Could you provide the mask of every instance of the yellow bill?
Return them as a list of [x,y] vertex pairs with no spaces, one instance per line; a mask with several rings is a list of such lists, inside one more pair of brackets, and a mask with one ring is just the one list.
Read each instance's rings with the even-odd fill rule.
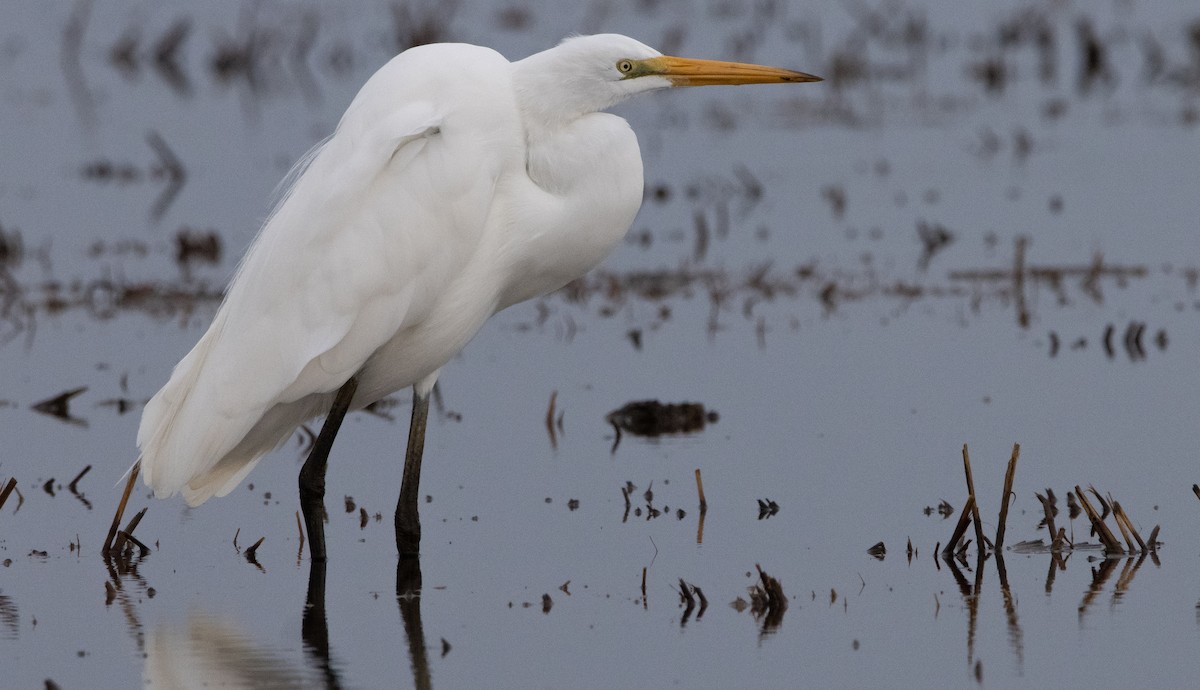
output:
[[735,85],[750,84],[819,82],[822,78],[806,73],[785,69],[754,64],[665,56],[642,60],[643,74],[655,74],[667,78],[676,86]]

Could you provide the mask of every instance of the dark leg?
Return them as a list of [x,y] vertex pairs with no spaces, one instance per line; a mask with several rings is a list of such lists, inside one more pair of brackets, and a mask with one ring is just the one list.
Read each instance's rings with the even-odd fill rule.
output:
[[351,377],[339,390],[311,451],[299,474],[299,488],[301,507],[305,521],[311,558],[323,562],[326,558],[323,524],[324,520],[323,498],[325,489],[325,475],[328,458],[334,440],[355,393],[358,384],[357,377]]
[[414,386],[412,413],[400,494],[395,517],[396,542],[400,557],[415,557],[419,555],[420,527],[418,504],[419,482],[429,403],[429,394],[419,395]]

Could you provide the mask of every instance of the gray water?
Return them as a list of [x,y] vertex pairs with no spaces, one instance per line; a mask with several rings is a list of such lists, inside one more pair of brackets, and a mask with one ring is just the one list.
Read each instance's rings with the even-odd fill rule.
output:
[[[988,685],[1191,684],[1200,634],[1195,441],[1200,255],[1195,237],[1200,209],[1200,12],[1186,3],[952,2],[837,3],[628,1],[577,4],[395,3],[4,3],[0,14],[0,477],[19,481],[0,516],[0,669],[5,687],[188,686],[490,687]],[[515,60],[574,32],[625,32],[671,53],[777,64],[826,76],[824,84],[661,93],[621,106],[643,143],[648,198],[625,244],[596,272],[561,292],[499,314],[443,372],[426,446],[420,583],[397,567],[391,524],[407,427],[407,394],[347,419],[330,463],[327,572],[311,573],[296,524],[296,475],[308,437],[298,433],[231,495],[194,509],[134,493],[149,556],[109,567],[98,554],[133,448],[140,409],[207,326],[225,283],[291,163],[331,129],[359,85],[392,54],[416,41],[459,40],[492,46]],[[1156,557],[1104,561],[1099,550],[1076,549],[1059,567],[1050,552],[1010,548],[1046,536],[1035,492],[1056,491],[1068,537],[1095,544],[1084,518],[1068,519],[1064,497],[1076,484],[1114,495],[1143,535],[1161,525]],[[1011,444],[1022,444],[1007,525],[1003,583],[994,557],[955,568],[935,558],[966,498],[960,451],[968,443],[985,531],[994,534]],[[701,402],[720,417],[698,433],[652,439],[624,435],[615,450],[607,412],[640,399]],[[757,582],[756,564],[780,582],[790,604],[780,616],[730,606]],[[680,605],[679,578],[706,593],[703,616]],[[82,387],[58,417],[32,407]],[[701,469],[709,510],[698,511],[694,471]],[[562,425],[551,436],[545,422],[552,393]],[[866,550],[882,540],[888,553],[879,561]],[[946,500],[955,517],[925,512]],[[760,520],[759,499],[780,507]],[[262,536],[254,565],[243,552]],[[620,488],[635,485],[628,514]]]

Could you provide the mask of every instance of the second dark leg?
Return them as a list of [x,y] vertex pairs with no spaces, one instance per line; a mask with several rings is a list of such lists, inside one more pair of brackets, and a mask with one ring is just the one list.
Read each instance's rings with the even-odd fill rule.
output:
[[400,558],[419,556],[420,526],[418,503],[419,483],[429,403],[429,394],[419,395],[414,386],[412,413],[400,494],[395,517],[396,542]]
[[328,459],[334,440],[355,393],[358,383],[357,377],[351,377],[339,390],[318,436],[299,474],[299,488],[301,508],[304,517],[311,558],[323,562],[326,558],[324,534],[324,508],[325,476]]

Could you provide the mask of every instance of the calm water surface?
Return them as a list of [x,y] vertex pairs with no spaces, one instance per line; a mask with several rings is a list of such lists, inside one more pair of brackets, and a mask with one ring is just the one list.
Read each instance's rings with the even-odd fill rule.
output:
[[[579,3],[354,3],[5,3],[0,14],[0,477],[19,483],[0,513],[0,663],[6,687],[185,686],[488,687],[990,685],[1190,684],[1200,632],[1195,427],[1199,342],[1200,12],[1184,3],[1000,2],[981,10],[950,2],[841,3],[665,2]],[[521,58],[572,32],[623,31],[671,53],[787,65],[829,78],[803,88],[709,89],[653,95],[621,107],[643,142],[648,198],[627,242],[596,272],[561,292],[498,315],[443,373],[422,482],[425,541],[419,569],[397,568],[391,526],[407,424],[407,394],[349,418],[330,463],[327,571],[311,572],[297,531],[295,478],[307,439],[299,433],[228,497],[194,509],[135,495],[148,556],[111,569],[97,555],[133,448],[140,409],[211,320],[221,290],[291,163],[331,129],[359,85],[392,54],[420,40],[465,40]],[[1097,543],[1062,502],[1076,484],[1116,496],[1144,536],[1160,524],[1158,558],[1101,561],[1099,550],[1078,550],[1059,564],[1050,553],[1005,549],[1003,582],[995,558],[954,568],[934,557],[955,522],[925,508],[965,502],[960,449],[969,443],[985,531],[994,533],[1012,443],[1022,444],[1005,544],[1046,537],[1035,492],[1056,491],[1069,537]],[[605,414],[631,400],[700,401],[720,415],[699,434],[653,440],[624,437],[615,451]],[[780,581],[789,604],[784,612],[741,611],[758,566]],[[680,605],[679,578],[705,592],[703,614]],[[56,417],[32,408],[81,387]],[[562,423],[551,438],[544,419],[553,392]],[[693,474],[700,468],[710,508],[700,516]],[[776,502],[778,513],[760,520],[758,500]],[[888,553],[877,561],[866,550],[882,540]],[[620,488],[635,485],[628,514]],[[254,565],[243,554],[261,536]]]

